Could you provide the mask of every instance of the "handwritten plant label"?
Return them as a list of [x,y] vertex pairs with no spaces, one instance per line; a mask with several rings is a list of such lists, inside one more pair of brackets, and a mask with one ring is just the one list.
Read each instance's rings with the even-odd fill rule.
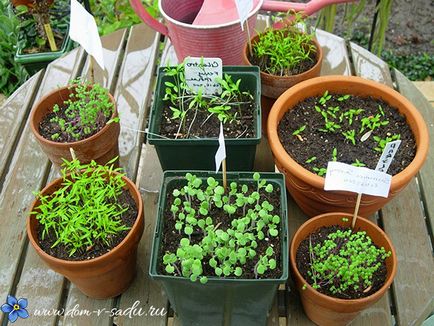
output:
[[216,78],[222,78],[222,62],[221,58],[209,58],[187,57],[184,62],[186,83],[195,93],[198,93],[199,88],[202,88],[202,94],[211,95],[216,94],[220,94],[222,91],[220,84],[216,80]]
[[247,19],[250,12],[253,8],[253,1],[251,0],[235,0],[237,10],[240,20],[241,28],[244,32],[244,23]]
[[347,164],[339,162],[328,162],[327,171],[325,179],[325,185],[324,190],[336,190],[356,192],[357,193],[383,197],[387,198],[389,192],[392,176],[383,172],[377,171],[363,167],[357,167]]
[[376,171],[385,172],[387,171],[401,143],[401,140],[396,140],[386,144],[381,156],[380,160],[379,160],[375,169]]

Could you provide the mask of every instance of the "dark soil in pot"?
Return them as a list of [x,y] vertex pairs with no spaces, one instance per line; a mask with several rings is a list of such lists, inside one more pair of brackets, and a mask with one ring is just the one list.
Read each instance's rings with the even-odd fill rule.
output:
[[[296,258],[297,268],[300,273],[307,282],[312,285],[314,282],[313,278],[308,274],[311,272],[311,257],[310,246],[313,247],[324,242],[329,234],[339,230],[344,231],[348,229],[339,225],[334,225],[332,226],[324,226],[309,235],[309,237],[302,241],[299,246],[297,251]],[[351,286],[344,292],[340,294],[333,294],[329,288],[333,285],[338,286],[338,284],[325,284],[316,290],[328,296],[345,299],[356,299],[366,297],[378,291],[383,285],[385,283],[387,272],[386,266],[384,260],[379,259],[375,262],[380,264],[380,266],[376,272],[374,272],[372,279],[372,285],[366,289],[361,282],[357,291]],[[346,246],[344,241],[342,242],[335,248],[336,252]],[[352,232],[356,232],[359,230],[355,230]]]
[[[384,143],[399,138],[402,142],[396,155],[388,171],[389,174],[394,175],[400,172],[412,162],[416,152],[416,143],[412,132],[408,125],[404,116],[400,114],[397,110],[381,100],[370,97],[351,96],[345,99],[343,94],[328,94],[327,96],[307,98],[285,113],[278,127],[278,132],[280,140],[288,154],[303,167],[322,176],[325,172],[328,162],[333,160],[358,166],[365,166],[374,170],[381,155]],[[369,137],[363,141],[370,129],[365,123],[381,125],[372,131]],[[321,98],[328,98],[325,103],[321,104]]]
[[[185,132],[179,131],[179,120],[172,119],[172,112],[168,107],[164,110],[161,124],[160,135],[165,137],[182,139],[185,138],[218,138],[220,129],[220,122],[216,114],[211,115],[207,110],[189,110],[185,118],[185,130],[189,130],[188,137]],[[236,109],[237,117],[231,122],[227,122],[223,124],[225,138],[251,138],[255,137],[255,122],[254,117],[255,105],[253,100],[248,96],[242,95],[240,102],[245,102]],[[183,106],[187,108],[192,100],[185,100]]]
[[[276,268],[272,270],[268,269],[263,275],[258,274],[258,278],[263,279],[279,279],[282,275],[281,249],[280,234],[276,237],[267,237],[262,241],[258,241],[258,246],[255,250],[257,254],[253,260],[248,259],[245,265],[240,266],[243,270],[242,279],[255,279],[256,277],[254,270],[257,259],[260,255],[264,255],[268,246],[273,247],[276,260]],[[164,222],[163,233],[160,255],[157,260],[162,262],[162,256],[167,252],[176,252],[180,241],[186,235],[179,233],[175,230],[175,220],[168,204],[164,211]],[[213,219],[215,225],[218,225],[218,228],[224,231],[230,228],[232,219],[228,219],[228,214],[221,209],[214,208],[208,213]],[[280,208],[280,189],[276,187],[272,193],[266,193],[264,190],[260,191],[260,202],[266,200],[276,208]],[[203,260],[203,275],[216,277],[213,268],[206,263],[212,257],[205,257]],[[196,226],[190,240],[192,244],[199,244],[203,236],[198,227]],[[170,203],[174,201],[173,189],[179,188],[179,185],[172,184],[167,193],[168,195],[166,203]],[[169,275],[165,270],[163,264],[158,264],[158,273],[165,275]],[[243,209],[239,208],[233,215],[233,219],[240,218]],[[248,193],[255,191],[253,183],[249,188]],[[192,205],[193,208],[198,209],[197,205]]]
[[[40,223],[38,226],[38,242],[41,249],[51,256],[65,260],[78,261],[92,259],[100,256],[108,252],[122,242],[122,240],[126,237],[130,230],[126,230],[111,236],[107,240],[109,244],[105,243],[102,241],[98,241],[91,247],[86,248],[86,250],[77,250],[71,257],[69,254],[69,250],[64,245],[60,244],[52,248],[52,245],[56,242],[57,238],[52,232],[47,234],[42,241],[42,233],[44,228]],[[134,200],[128,190],[123,189],[123,192],[118,197],[116,202],[123,207],[128,207],[128,210],[123,213],[120,217],[121,223],[130,229],[134,224],[138,215],[137,207]]]

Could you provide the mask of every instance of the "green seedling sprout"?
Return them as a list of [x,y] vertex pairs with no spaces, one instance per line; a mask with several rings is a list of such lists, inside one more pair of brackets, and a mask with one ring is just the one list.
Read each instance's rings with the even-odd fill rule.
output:
[[304,125],[302,126],[293,132],[292,135],[296,136],[298,135],[306,129],[306,125]]
[[367,165],[365,164],[362,162],[360,162],[357,158],[356,161],[350,165],[352,165],[358,167],[364,167]]
[[374,136],[373,138],[377,143],[377,147],[374,148],[375,151],[382,153],[387,143],[397,140],[399,140],[401,136],[399,135],[401,134],[395,134],[389,137],[388,135],[385,139],[384,139],[378,136]]
[[353,129],[354,130],[350,130],[343,132],[342,131],[342,135],[354,145],[356,145],[355,134],[355,130]]

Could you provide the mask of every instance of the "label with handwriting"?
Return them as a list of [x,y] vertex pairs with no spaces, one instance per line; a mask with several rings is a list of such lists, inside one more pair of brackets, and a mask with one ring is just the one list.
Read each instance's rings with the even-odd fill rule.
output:
[[387,172],[388,169],[399,147],[401,143],[401,140],[395,140],[397,141],[393,141],[386,144],[381,156],[380,160],[379,160],[375,169],[376,170],[382,172]]
[[389,193],[392,176],[386,173],[362,167],[357,167],[347,164],[339,162],[328,162],[327,171],[325,179],[325,183],[324,190],[335,190],[346,191],[383,197],[387,198]]
[[198,93],[199,89],[202,88],[202,94],[211,95],[216,94],[220,94],[222,91],[220,84],[216,81],[216,77],[222,79],[222,62],[221,58],[207,58],[187,57],[184,62],[186,83],[195,93]]

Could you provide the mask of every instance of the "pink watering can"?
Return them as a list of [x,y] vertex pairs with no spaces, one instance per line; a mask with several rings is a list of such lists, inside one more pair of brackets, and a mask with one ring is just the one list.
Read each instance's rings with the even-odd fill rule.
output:
[[253,7],[248,15],[247,22],[249,33],[247,33],[247,28],[241,29],[240,20],[236,9],[235,0],[159,0],[159,10],[165,21],[166,25],[153,18],[145,9],[139,0],[130,0],[130,4],[141,19],[153,29],[168,37],[173,45],[179,62],[188,56],[201,57],[218,57],[222,59],[224,65],[237,65],[242,64],[242,48],[249,35],[253,36],[258,10],[286,12],[292,10],[299,12],[307,16],[312,14],[324,7],[331,4],[349,2],[354,0],[312,0],[307,3],[301,3],[261,0],[253,0]]

